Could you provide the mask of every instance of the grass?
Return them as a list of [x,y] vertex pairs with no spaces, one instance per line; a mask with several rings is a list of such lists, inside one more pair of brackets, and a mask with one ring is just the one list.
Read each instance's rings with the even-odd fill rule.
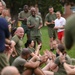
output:
[[[42,55],[43,53],[43,51],[47,49],[49,50],[50,49],[49,42],[50,39],[49,39],[47,27],[45,25],[44,28],[43,26],[41,30],[42,38],[42,48],[40,52]],[[67,53],[73,58],[75,58],[75,45],[74,45],[71,50],[67,50]],[[25,43],[26,39],[26,35],[23,40]]]

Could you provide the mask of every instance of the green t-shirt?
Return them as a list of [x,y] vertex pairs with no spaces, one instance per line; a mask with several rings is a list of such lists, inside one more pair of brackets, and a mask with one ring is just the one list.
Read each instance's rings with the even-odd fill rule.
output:
[[0,53],[0,73],[1,71],[5,66],[9,66],[9,64],[6,53]]
[[[24,11],[22,11],[18,14],[18,18],[25,19],[23,18],[27,18],[32,14],[28,11],[26,14]],[[24,21],[21,22],[24,24],[26,24],[26,22]]]
[[15,48],[17,52],[18,56],[19,56],[23,48],[21,47],[23,47],[23,43],[22,39],[21,39],[16,35],[15,34],[12,38],[12,40],[16,43]]
[[[35,49],[33,48],[29,48],[28,46],[28,51],[29,49],[30,53],[34,53],[35,51]],[[29,60],[33,57],[31,56],[27,59]]]
[[20,56],[16,58],[12,64],[12,66],[15,66],[19,71],[21,75],[24,71],[25,69],[25,67],[24,66],[27,61],[24,59],[20,57],[22,56]]
[[35,27],[31,28],[30,27],[30,32],[31,36],[40,36],[41,35],[40,30],[39,28],[38,30],[38,28],[40,24],[41,22],[42,24],[42,20],[41,16],[37,15],[35,17],[31,16],[28,18],[27,23],[29,25],[35,25]]
[[[66,71],[61,63],[60,64],[59,56],[58,56],[55,61],[55,64],[59,65],[57,66],[59,67],[57,72],[54,72],[54,75],[67,75]],[[68,56],[66,56],[65,59],[66,59],[66,63],[70,64],[70,62],[68,58]]]
[[33,48],[28,47],[28,49],[31,53],[36,51],[35,50],[34,48]]
[[[48,13],[45,18],[45,21],[50,22],[52,22],[53,19],[53,22],[56,18],[56,14],[55,13],[53,14]],[[51,24],[47,26],[53,28],[54,26],[54,24]]]

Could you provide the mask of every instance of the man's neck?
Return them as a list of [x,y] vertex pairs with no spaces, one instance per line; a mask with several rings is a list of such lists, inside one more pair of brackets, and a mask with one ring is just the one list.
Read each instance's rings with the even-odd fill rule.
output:
[[54,14],[54,12],[50,12],[50,14]]
[[58,17],[59,20],[61,17]]
[[34,17],[37,15],[32,15]]
[[28,13],[28,11],[23,11],[26,13]]
[[21,58],[26,59],[25,56],[21,55]]

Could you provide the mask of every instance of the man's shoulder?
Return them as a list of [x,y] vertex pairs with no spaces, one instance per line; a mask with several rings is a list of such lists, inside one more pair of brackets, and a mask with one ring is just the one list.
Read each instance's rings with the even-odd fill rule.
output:
[[2,17],[0,17],[0,22],[4,22],[2,23],[6,22],[7,23],[6,19]]
[[46,16],[49,16],[50,14],[51,13],[47,13]]
[[17,38],[18,40],[18,36],[16,35],[15,35],[11,38],[14,39],[12,38]]
[[6,19],[2,17],[0,17],[0,22],[1,26],[7,27],[8,25],[8,23]]
[[37,18],[41,18],[41,16],[37,15],[36,16]]
[[67,20],[63,17],[61,17],[62,20]]
[[56,17],[55,22],[58,21],[58,17],[57,19]]
[[24,13],[23,9],[21,12],[20,10],[20,14]]
[[32,19],[32,18],[31,14],[28,18],[28,20],[31,19]]
[[12,38],[13,41],[18,42],[19,41],[19,37],[16,35],[15,34]]
[[19,61],[20,57],[19,55],[13,62],[12,65],[16,65],[14,64],[17,63]]
[[13,64],[18,62],[19,63],[23,61],[27,61],[24,59],[20,57],[22,56],[19,56],[14,60]]

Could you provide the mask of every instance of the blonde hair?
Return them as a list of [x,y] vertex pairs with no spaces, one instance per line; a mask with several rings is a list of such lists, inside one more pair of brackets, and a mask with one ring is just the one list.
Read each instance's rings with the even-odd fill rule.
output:
[[2,0],[1,1],[1,2],[4,7],[5,9],[6,7],[6,3]]

